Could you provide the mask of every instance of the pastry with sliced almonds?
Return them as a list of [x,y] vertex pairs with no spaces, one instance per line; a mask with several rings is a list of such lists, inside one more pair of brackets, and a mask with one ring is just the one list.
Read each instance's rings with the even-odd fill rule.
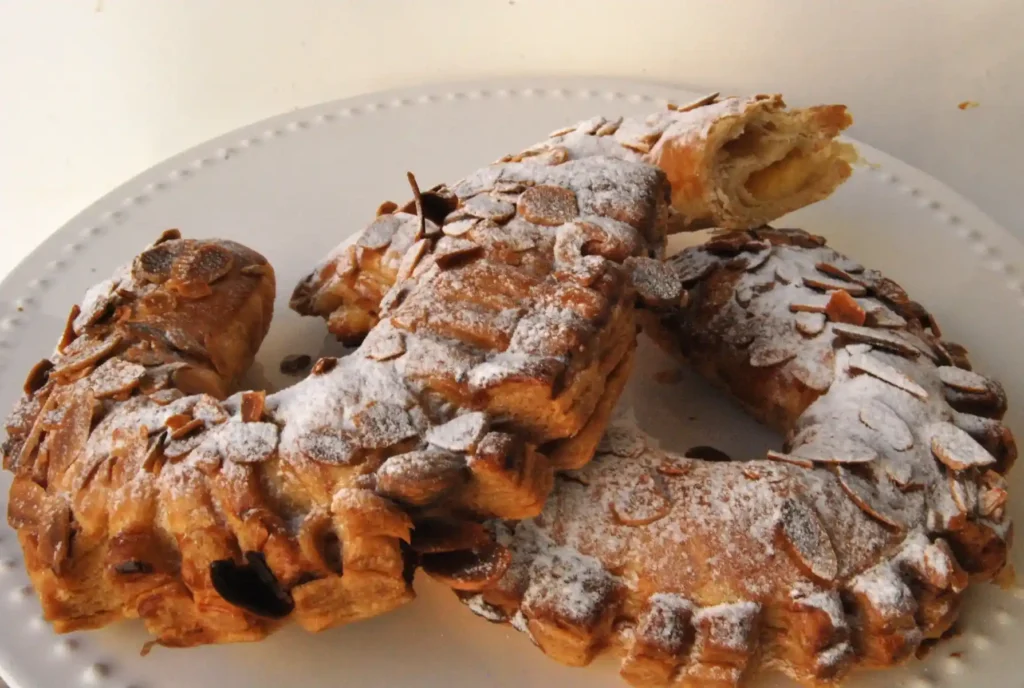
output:
[[[422,194],[422,206],[433,231],[443,232],[448,251],[465,250],[465,238],[493,231],[493,224],[507,222],[515,213],[527,221],[549,226],[569,221],[582,212],[572,194],[554,194],[531,189],[533,181],[509,172],[509,163],[557,169],[572,161],[614,158],[650,164],[663,170],[671,186],[671,231],[713,226],[740,229],[759,226],[829,196],[851,173],[856,154],[851,145],[836,138],[853,120],[843,104],[788,109],[780,95],[720,98],[716,94],[687,105],[675,105],[647,117],[619,118],[595,117],[551,133],[547,139],[451,185],[439,185]],[[355,242],[345,241],[329,254],[295,289],[290,304],[299,313],[327,318],[331,332],[347,343],[358,343],[381,316],[379,304],[395,281],[418,224],[414,201],[401,206],[390,201],[380,205],[377,221],[364,230]],[[510,250],[514,250],[523,237],[506,237]],[[601,203],[602,189],[593,189],[595,203]]]
[[[622,652],[622,676],[634,686],[739,687],[766,670],[780,670],[807,686],[834,685],[855,668],[885,668],[910,660],[920,646],[943,636],[956,622],[967,585],[1008,576],[1007,550],[1013,530],[1006,513],[1006,472],[1017,457],[1013,436],[1000,421],[1007,401],[998,382],[970,370],[962,347],[945,342],[933,317],[893,282],[828,248],[822,238],[796,230],[761,230],[721,233],[669,260],[689,290],[689,299],[674,312],[646,317],[646,329],[668,351],[733,394],[753,415],[785,435],[783,451],[733,459],[705,452],[673,453],[626,420],[609,429],[593,462],[560,478],[542,514],[533,520],[491,523],[500,546],[425,555],[423,568],[452,587],[475,612],[493,621],[509,621],[555,660],[582,666],[604,651]],[[804,313],[822,316],[813,328],[797,326]]]
[[540,512],[557,470],[589,462],[629,372],[636,343],[636,304],[648,298],[679,302],[679,283],[661,259],[669,214],[667,182],[659,169],[635,161],[586,159],[552,168],[510,163],[501,172],[529,189],[510,202],[484,195],[465,203],[461,212],[478,223],[460,236],[447,235],[428,219],[424,197],[380,320],[352,355],[318,360],[307,379],[278,393],[233,392],[268,330],[274,298],[274,272],[262,257],[233,242],[181,240],[173,231],[97,288],[73,311],[55,353],[30,370],[24,396],[8,419],[3,465],[15,474],[7,518],[19,534],[29,572],[47,618],[59,632],[99,627],[123,618],[141,618],[160,644],[176,646],[260,639],[289,620],[313,631],[383,613],[411,599],[414,556],[444,534],[430,526],[443,514],[452,527],[472,534],[477,520],[528,518]]

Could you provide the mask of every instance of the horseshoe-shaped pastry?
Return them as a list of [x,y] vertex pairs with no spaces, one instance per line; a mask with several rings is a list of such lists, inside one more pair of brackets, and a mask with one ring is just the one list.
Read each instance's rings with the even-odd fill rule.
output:
[[940,637],[955,622],[967,582],[990,580],[1005,568],[1012,529],[1005,512],[1006,484],[1003,476],[1017,456],[1012,434],[1000,421],[1007,402],[1000,384],[971,370],[962,347],[943,341],[934,318],[892,281],[828,248],[822,238],[796,230],[763,230],[722,233],[669,261],[690,291],[688,305],[649,319],[647,329],[664,348],[734,394],[756,417],[786,434],[784,449],[759,458],[691,458],[665,451],[629,422],[611,427],[591,464],[560,478],[542,514],[533,520],[490,524],[505,552],[511,564],[499,580],[484,586],[462,586],[462,570],[475,564],[467,554],[426,556],[425,570],[451,585],[474,611],[492,621],[510,621],[557,661],[580,666],[611,647],[623,650],[622,675],[635,686],[738,686],[763,669],[779,669],[808,686],[832,685],[854,667],[887,667],[907,660],[922,643]]

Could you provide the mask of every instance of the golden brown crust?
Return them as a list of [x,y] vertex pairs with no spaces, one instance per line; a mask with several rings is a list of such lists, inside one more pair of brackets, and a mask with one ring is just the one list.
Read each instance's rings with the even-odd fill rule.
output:
[[[855,667],[885,668],[908,660],[923,641],[941,637],[955,622],[968,581],[992,580],[1005,566],[1012,527],[1005,512],[1006,484],[1002,474],[1017,456],[1010,432],[998,422],[1007,402],[998,383],[959,366],[938,335],[934,319],[893,282],[824,246],[824,239],[795,230],[761,230],[720,234],[670,261],[690,290],[689,303],[649,324],[664,348],[738,396],[756,416],[786,434],[785,452],[770,452],[763,460],[706,460],[665,452],[627,420],[609,429],[592,463],[559,479],[542,515],[526,522],[491,524],[512,559],[503,575],[459,594],[475,612],[495,621],[510,621],[557,661],[580,666],[608,648],[624,652],[622,675],[635,686],[738,686],[765,668],[779,669],[808,686],[833,685]],[[861,326],[849,323],[853,309],[838,293],[845,293],[864,312]]]
[[[232,242],[165,240],[143,252],[127,270],[92,291],[74,315],[53,359],[31,370],[24,397],[9,419],[4,465],[15,473],[8,520],[16,527],[47,618],[61,631],[98,627],[119,618],[141,617],[160,643],[177,646],[259,639],[289,619],[312,631],[378,614],[412,599],[411,568],[424,541],[410,536],[418,520],[449,519],[460,533],[476,518],[522,518],[538,514],[552,483],[553,455],[585,460],[620,390],[635,342],[635,293],[627,260],[659,254],[665,237],[665,182],[658,170],[639,163],[579,161],[554,169],[517,165],[489,169],[456,212],[482,221],[461,236],[446,235],[420,215],[377,324],[357,351],[342,359],[320,359],[306,380],[273,396],[253,390],[223,399],[251,362],[270,322],[275,279],[263,258]],[[515,202],[499,200],[486,185],[494,173],[526,189]],[[459,546],[435,533],[425,555]],[[421,214],[434,203],[418,196]]]

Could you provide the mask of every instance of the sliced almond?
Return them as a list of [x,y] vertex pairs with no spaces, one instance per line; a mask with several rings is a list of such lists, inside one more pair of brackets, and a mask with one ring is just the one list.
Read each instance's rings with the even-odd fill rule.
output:
[[244,423],[257,422],[261,420],[265,409],[266,401],[266,394],[262,391],[247,391],[242,393],[241,398],[241,418]]
[[769,450],[766,454],[766,458],[770,460],[798,466],[802,468],[811,469],[815,465],[811,460],[791,454]]
[[74,325],[80,314],[80,306],[74,305],[71,309],[65,323],[65,327],[56,347],[58,352],[63,352],[67,346],[71,344],[76,339],[76,331]]
[[360,349],[367,358],[378,361],[384,361],[393,359],[403,355],[406,351],[405,335],[399,330],[392,327],[384,328],[378,327],[370,332]]
[[898,451],[905,451],[910,449],[914,443],[913,435],[907,423],[888,405],[877,399],[871,399],[861,406],[859,413],[859,418],[864,425],[878,432],[888,444]]
[[425,438],[428,443],[441,448],[456,452],[472,452],[479,441],[487,431],[489,427],[489,421],[486,415],[480,412],[470,412],[456,417],[446,423],[434,427],[429,430]]
[[417,429],[413,424],[408,412],[400,405],[382,402],[367,406],[352,415],[352,420],[358,431],[359,441],[362,447],[369,449],[381,449],[393,446],[404,440],[417,435]]
[[408,214],[392,214],[389,210],[389,214],[379,214],[376,220],[364,229],[356,241],[357,246],[376,251],[381,251],[389,246],[395,234],[405,221],[410,219]]
[[472,217],[489,220],[501,223],[513,217],[516,211],[515,205],[498,200],[487,194],[479,194],[466,200],[459,210]]
[[351,465],[357,462],[359,455],[358,446],[340,431],[330,428],[320,428],[300,436],[298,440],[298,446],[301,453],[314,462],[331,465]]
[[775,335],[757,337],[750,346],[748,350],[749,356],[749,365],[755,368],[761,368],[779,365],[794,358],[798,352],[798,344],[788,337]]
[[811,276],[805,275],[803,278],[803,284],[807,287],[821,291],[846,290],[851,296],[862,296],[866,294],[867,290],[863,285],[841,281],[822,276]]
[[633,284],[643,304],[649,307],[658,307],[675,306],[679,303],[683,290],[682,283],[670,266],[660,260],[646,257],[638,257],[632,256],[626,259],[625,264],[630,273]]
[[799,278],[799,274],[796,268],[792,263],[781,261],[775,265],[775,275],[777,280],[785,284],[790,284],[796,282]]
[[664,475],[676,477],[688,474],[692,469],[695,461],[676,456],[670,455],[664,458],[657,468],[658,472]]
[[825,313],[830,321],[859,326],[864,325],[866,318],[866,312],[850,294],[846,289],[840,289],[833,292],[826,307]]
[[865,373],[923,400],[927,400],[929,396],[927,391],[902,372],[882,361],[869,353],[858,353],[850,356],[848,368]]
[[103,339],[97,339],[87,336],[78,337],[54,362],[54,367],[50,374],[64,377],[98,363],[112,354],[122,342],[121,335],[115,333]]
[[995,463],[995,458],[967,433],[951,423],[945,422],[936,422],[924,427],[924,435],[931,438],[930,443],[933,455],[941,462],[954,471],[960,471],[972,468],[987,466]]
[[442,268],[447,268],[458,260],[467,258],[482,251],[482,246],[470,240],[458,238],[450,236],[443,236],[436,244],[434,248],[433,255],[438,265]]
[[827,532],[812,509],[798,500],[790,499],[782,504],[777,532],[783,546],[800,569],[818,581],[824,583],[830,583],[837,577],[839,570],[838,559]]
[[719,263],[718,259],[700,248],[690,248],[672,257],[669,262],[684,286],[690,286],[702,280],[715,269]]
[[936,369],[940,379],[944,385],[964,392],[981,394],[990,391],[991,383],[987,378],[972,371],[950,366],[941,366]]
[[993,518],[1002,513],[1008,497],[1007,485],[1005,479],[993,471],[989,470],[982,476],[979,494],[979,511],[984,517]]
[[973,514],[978,506],[978,496],[977,485],[973,481],[964,479],[963,477],[955,473],[950,473],[947,477],[947,481],[952,499],[958,510],[962,514]]
[[229,274],[234,264],[234,258],[231,252],[219,245],[210,243],[205,243],[192,246],[181,254],[174,263],[171,269],[171,275],[179,287],[194,283],[209,285],[214,283]]
[[634,484],[615,491],[611,505],[612,512],[619,523],[630,526],[645,526],[666,516],[671,509],[671,502],[667,491],[661,479],[655,474],[645,471],[638,475]]
[[217,427],[220,444],[220,450],[225,459],[236,463],[247,464],[259,463],[267,460],[274,454],[278,443],[279,430],[276,424],[268,422],[250,422],[242,423],[232,422]]
[[400,454],[387,459],[377,472],[377,490],[380,494],[404,503],[419,506],[427,505],[437,500],[445,493],[463,484],[469,478],[465,457],[447,451],[431,450],[424,450]]
[[898,456],[887,456],[883,457],[883,466],[887,476],[895,485],[903,491],[910,491],[914,488],[919,487],[920,483],[915,480],[914,475],[915,473],[913,464],[909,457]]
[[716,102],[720,96],[720,92],[714,92],[703,97],[680,106],[677,106],[670,103],[668,109],[680,112],[687,112]]
[[790,303],[789,308],[790,312],[798,312],[825,313],[829,302],[829,297],[821,294],[802,294],[800,301]]
[[826,262],[820,262],[815,265],[817,270],[830,277],[845,282],[853,282],[856,280],[848,272],[841,267],[832,263]]
[[880,330],[843,323],[836,323],[833,328],[835,332],[850,340],[870,344],[875,347],[887,350],[911,358],[916,358],[921,354],[920,350],[899,336],[886,330]]
[[[168,437],[172,440],[177,440],[185,438],[206,426],[202,419],[188,417],[183,414],[179,414],[168,419],[166,425],[171,431]],[[184,418],[189,418],[183,422],[179,420]]]
[[834,359],[835,355],[833,349],[829,348],[817,354],[822,358],[817,358],[810,356],[804,356],[797,359],[790,368],[794,377],[808,388],[823,393],[829,389],[834,379],[835,371]]
[[116,358],[110,358],[91,372],[88,379],[94,395],[98,398],[103,398],[122,394],[126,394],[139,385],[146,372],[145,367]]
[[176,248],[165,244],[158,244],[138,255],[133,263],[133,275],[138,279],[154,283],[162,283],[171,277],[171,269],[174,263],[177,252]]
[[536,164],[538,163],[550,166],[556,166],[568,161],[570,155],[568,150],[561,146],[549,146],[547,149],[531,157],[530,161]]
[[41,389],[48,381],[50,372],[54,369],[54,364],[48,359],[43,359],[31,368],[22,389],[27,396],[35,393]]
[[334,357],[322,357],[316,361],[311,369],[311,376],[324,375],[330,373],[337,365],[338,359]]
[[558,226],[575,219],[579,214],[576,195],[572,190],[562,187],[547,185],[541,185],[528,188],[520,197],[519,212],[527,221],[544,226]]
[[405,253],[402,258],[396,273],[396,284],[392,291],[402,282],[412,277],[413,272],[426,252],[430,243],[430,239],[422,238],[415,242]]
[[899,329],[907,327],[907,320],[882,304],[875,303],[871,308],[867,309],[866,325],[873,327],[893,329]]
[[815,462],[833,464],[857,464],[868,463],[875,460],[878,456],[875,450],[850,436],[837,434],[824,426],[818,426],[819,430],[810,441],[802,444],[790,452],[795,456],[808,459]]
[[798,331],[805,335],[813,337],[821,333],[824,329],[826,322],[826,314],[803,311],[795,313],[795,326]]
[[884,525],[899,530],[904,530],[905,526],[895,510],[888,506],[878,491],[876,485],[858,476],[848,469],[837,465],[834,469],[844,490],[851,499],[863,511]]
[[453,237],[460,237],[470,231],[480,222],[480,218],[468,217],[449,222],[442,226],[442,231],[445,235]]
[[606,136],[615,134],[621,125],[624,118],[620,116],[612,120],[607,121],[598,127],[593,133],[597,136]]

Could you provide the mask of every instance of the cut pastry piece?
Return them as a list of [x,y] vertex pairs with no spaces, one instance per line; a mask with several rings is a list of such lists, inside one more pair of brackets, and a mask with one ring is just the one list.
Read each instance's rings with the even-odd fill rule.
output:
[[[609,649],[622,652],[622,676],[634,686],[740,686],[767,669],[780,669],[806,686],[835,685],[854,667],[886,668],[910,659],[923,641],[940,638],[955,623],[967,582],[994,579],[1006,566],[1011,525],[1005,512],[1006,482],[997,471],[1008,469],[1016,453],[1011,434],[996,420],[958,414],[940,391],[953,381],[965,388],[988,390],[997,385],[976,373],[958,376],[932,359],[949,365],[926,311],[892,296],[903,291],[869,289],[858,299],[868,311],[883,306],[901,314],[906,325],[884,329],[893,338],[874,348],[867,338],[851,343],[842,330],[844,319],[825,321],[818,332],[797,332],[792,303],[806,300],[820,265],[852,264],[806,232],[767,229],[721,235],[673,260],[692,286],[689,301],[673,313],[644,317],[648,330],[666,349],[733,393],[758,417],[787,435],[785,453],[771,452],[764,459],[667,453],[627,420],[609,429],[593,462],[559,480],[540,517],[517,523],[494,521],[490,525],[512,558],[505,573],[485,584],[457,592],[473,611],[524,630],[543,651],[564,664],[581,665]],[[752,362],[751,341],[787,353],[770,366]],[[893,374],[877,375],[852,360],[874,356]],[[472,569],[476,560],[462,551],[444,560]],[[740,322],[750,324],[749,337],[735,334]],[[432,575],[436,562],[427,555],[422,566]],[[755,263],[736,259],[767,250]],[[450,565],[444,575],[458,577]]]
[[[668,193],[663,173],[648,165],[621,160],[583,160],[552,168],[511,164],[502,173],[535,189],[531,212],[537,220],[556,207],[560,224],[527,222],[520,204],[482,199],[468,206],[487,223],[458,237],[473,247],[453,252],[449,235],[418,226],[397,272],[403,277],[385,299],[386,316],[351,356],[317,361],[307,379],[275,395],[250,390],[224,399],[251,362],[269,324],[274,294],[273,272],[262,257],[234,243],[184,241],[171,234],[86,296],[85,307],[75,309],[54,356],[30,370],[24,396],[8,420],[3,464],[15,474],[9,513],[46,616],[59,632],[98,627],[121,618],[141,617],[160,643],[177,646],[259,639],[289,619],[312,631],[379,614],[412,599],[412,533],[419,520],[450,516],[456,534],[483,518],[526,518],[539,513],[561,461],[576,467],[590,459],[620,391],[636,344],[635,300],[628,259],[659,254],[663,246]],[[565,220],[570,195],[581,215]],[[522,240],[511,249],[504,232],[517,233]]]
[[[598,188],[587,194],[564,194],[518,174],[509,174],[508,162],[556,170],[569,161],[614,158],[653,164],[664,170],[672,187],[671,231],[712,225],[727,228],[754,228],[827,196],[850,175],[853,149],[835,137],[852,122],[844,106],[835,105],[789,110],[778,95],[704,100],[692,107],[674,108],[641,119],[609,120],[598,117],[561,130],[542,142],[449,186],[443,184],[420,195],[426,234],[439,230],[451,239],[500,234],[506,259],[514,260],[517,252],[529,250],[535,238],[521,226],[520,219],[542,226],[558,225],[578,215],[605,215],[634,225],[645,220],[635,209],[620,208],[609,214],[604,195]],[[295,288],[290,305],[299,313],[327,318],[331,332],[349,344],[358,343],[380,317],[379,304],[394,282],[404,254],[417,238],[420,224],[414,200],[403,206],[382,204],[382,214],[356,238],[340,245]],[[582,261],[572,269],[578,280],[596,279],[601,269],[600,261]],[[451,260],[465,254],[468,244],[449,240]],[[578,231],[566,239],[566,246],[596,242]],[[515,207],[519,217],[509,222]],[[495,222],[505,228],[497,233]]]

